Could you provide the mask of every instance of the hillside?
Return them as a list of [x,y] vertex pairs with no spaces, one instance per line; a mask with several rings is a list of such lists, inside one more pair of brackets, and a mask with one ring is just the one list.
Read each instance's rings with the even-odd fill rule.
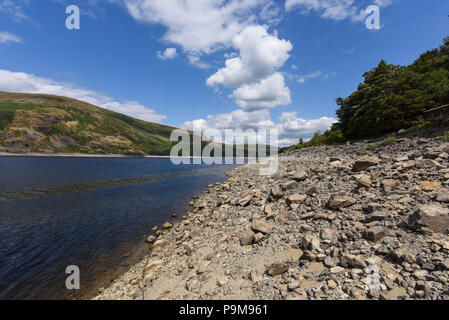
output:
[[449,132],[443,133],[449,126],[449,37],[446,37],[441,46],[423,53],[410,65],[404,66],[389,64],[383,60],[375,67],[363,74],[364,80],[351,95],[345,98],[335,99],[338,106],[336,113],[338,122],[333,125],[331,129],[323,133],[317,132],[311,140],[307,142],[302,141],[297,145],[288,147],[283,150],[285,152],[306,147],[327,144],[335,144],[350,140],[378,137],[397,132],[403,132],[418,131],[431,128],[439,128],[443,135],[447,136]]
[[168,155],[173,144],[170,140],[170,134],[175,128],[140,120],[73,99],[64,97],[40,94],[23,94],[0,92],[0,151],[7,152],[84,153],[91,154]]

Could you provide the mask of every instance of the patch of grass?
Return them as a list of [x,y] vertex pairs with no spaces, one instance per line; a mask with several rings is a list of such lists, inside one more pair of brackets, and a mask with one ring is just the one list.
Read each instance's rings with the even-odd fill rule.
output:
[[440,137],[440,139],[446,142],[449,142],[449,131],[446,131],[442,133]]
[[397,142],[397,138],[395,134],[392,134],[387,137],[387,138],[382,141],[378,143],[368,145],[369,148],[372,149],[379,149],[379,148],[387,146],[392,144],[396,142]]

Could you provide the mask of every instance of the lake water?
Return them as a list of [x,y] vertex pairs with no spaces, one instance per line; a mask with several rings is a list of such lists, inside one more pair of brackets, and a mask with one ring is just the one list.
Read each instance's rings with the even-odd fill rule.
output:
[[[0,157],[0,299],[73,299],[90,297],[144,255],[148,248],[145,241],[152,227],[172,219],[171,214],[182,215],[192,197],[198,195],[210,184],[226,180],[225,172],[233,167],[228,165],[173,165],[169,159],[147,158],[78,158]],[[66,271],[68,265],[78,265],[81,275],[81,289],[73,291],[65,289]]]

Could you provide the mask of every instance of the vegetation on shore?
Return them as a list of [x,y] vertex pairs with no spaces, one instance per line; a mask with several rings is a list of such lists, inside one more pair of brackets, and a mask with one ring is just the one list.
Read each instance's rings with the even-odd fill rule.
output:
[[[317,132],[309,142],[301,141],[296,145],[285,148],[281,151],[286,152],[307,147],[319,145],[330,145],[344,142],[348,140],[372,137],[377,137],[403,130],[419,129],[448,124],[449,105],[449,37],[446,37],[440,47],[426,52],[409,66],[392,65],[383,60],[374,68],[364,74],[364,82],[360,83],[356,91],[346,98],[339,98],[335,101],[339,107],[336,112],[338,120],[330,129],[323,133]],[[445,136],[448,140],[447,131]]]

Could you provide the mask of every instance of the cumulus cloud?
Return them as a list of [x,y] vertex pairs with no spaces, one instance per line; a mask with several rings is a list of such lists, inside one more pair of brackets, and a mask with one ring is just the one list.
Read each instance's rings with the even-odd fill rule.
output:
[[10,33],[5,31],[1,31],[0,34],[0,43],[5,43],[12,42],[19,43],[23,43],[23,42],[21,38]]
[[[302,14],[307,14],[311,11],[315,11],[320,13],[322,18],[337,20],[351,19],[354,22],[364,20],[366,16],[365,8],[369,4],[359,0],[357,5],[355,0],[287,0],[285,3],[285,7],[287,11],[294,9],[300,9]],[[385,7],[391,4],[394,0],[374,0],[374,4],[375,4],[381,7]]]
[[157,52],[157,56],[162,60],[174,59],[177,55],[177,49],[175,48],[167,48],[164,52],[160,52],[160,51]]
[[134,101],[129,101],[119,102],[107,96],[92,90],[79,88],[69,84],[55,81],[50,79],[38,77],[31,74],[20,72],[13,72],[0,69],[0,91],[16,92],[21,93],[38,93],[65,96],[87,102],[97,106],[121,113],[140,119],[148,121],[161,123],[166,117],[157,113],[153,110],[146,107]]
[[268,33],[265,27],[259,25],[245,28],[242,32],[234,36],[233,41],[233,47],[239,50],[240,54],[239,57],[228,59],[225,63],[225,67],[220,69],[213,75],[207,79],[207,84],[211,86],[220,84],[226,87],[237,87],[249,83],[255,82],[274,73],[278,69],[283,66],[286,61],[289,57],[289,52],[293,47],[290,41],[282,40],[275,36]]
[[328,117],[324,117],[309,120],[298,118],[296,112],[286,112],[282,113],[277,123],[272,122],[270,113],[266,110],[263,110],[251,112],[247,112],[242,110],[236,110],[229,113],[210,115],[205,119],[199,119],[192,121],[185,122],[182,126],[183,128],[196,131],[200,128],[202,133],[207,136],[207,132],[211,129],[216,129],[221,132],[222,138],[219,142],[233,143],[233,141],[225,141],[224,129],[240,130],[244,131],[249,130],[254,130],[256,135],[258,129],[277,129],[278,133],[278,142],[279,146],[284,146],[294,144],[298,142],[300,137],[306,140],[312,137],[315,132],[319,130],[323,132],[338,120]]
[[298,142],[300,137],[306,140],[312,137],[315,132],[319,131],[323,132],[329,129],[333,123],[337,122],[337,120],[333,118],[327,117],[323,117],[316,119],[307,120],[298,118],[296,112],[286,112],[281,114],[277,127],[279,131],[280,144],[285,145],[290,145]]
[[250,111],[276,107],[276,106],[287,105],[291,103],[291,94],[290,89],[286,87],[283,75],[280,73],[275,73],[272,75],[263,79],[259,82],[252,84],[246,84],[235,90],[231,96],[235,98],[237,104],[245,110]]
[[219,85],[229,88],[236,88],[231,95],[236,101],[239,106],[248,111],[252,111],[275,107],[281,105],[286,105],[291,102],[290,91],[286,86],[283,74],[277,71],[283,66],[290,56],[289,53],[293,47],[290,41],[280,39],[276,36],[268,33],[267,27],[258,25],[247,27],[241,32],[233,37],[233,47],[239,51],[239,56],[225,60],[225,66],[209,77],[206,82],[207,86],[215,87]]
[[226,1],[220,0],[123,0],[130,15],[137,21],[160,24],[166,27],[167,31],[164,36],[165,41],[179,45],[186,51],[201,53],[210,53],[216,50],[230,45],[233,37],[245,27],[254,23],[260,14],[266,15],[274,15],[273,10],[266,9],[268,4],[273,4],[272,0],[230,0]]

